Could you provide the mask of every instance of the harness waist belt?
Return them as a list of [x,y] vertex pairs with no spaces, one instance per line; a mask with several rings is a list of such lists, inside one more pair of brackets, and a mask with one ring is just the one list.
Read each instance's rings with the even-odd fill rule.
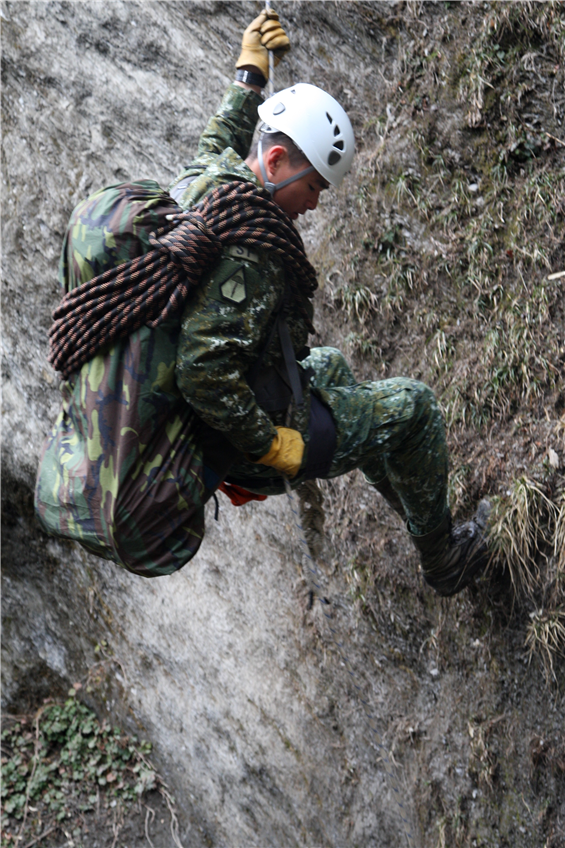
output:
[[[299,473],[300,480],[306,480],[320,478],[326,478],[330,470],[337,443],[337,437],[335,423],[329,409],[315,394],[311,392],[311,409],[308,432],[309,436],[305,466]],[[228,474],[227,481],[253,491],[280,487],[282,483],[282,476],[263,477],[259,475],[245,478]]]

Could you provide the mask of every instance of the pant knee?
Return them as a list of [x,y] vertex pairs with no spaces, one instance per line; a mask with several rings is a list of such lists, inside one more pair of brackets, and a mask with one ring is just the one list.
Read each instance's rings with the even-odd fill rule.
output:
[[353,374],[343,354],[338,349],[331,347],[312,348],[310,355],[302,362],[303,366],[312,368],[315,373],[313,385],[319,388],[327,388],[352,385],[356,382]]
[[339,349],[327,346],[312,348],[308,357],[304,360],[304,363],[316,368],[327,368],[331,367],[335,368],[348,367],[345,358]]
[[414,416],[420,420],[431,421],[434,419],[441,421],[441,415],[435,394],[431,388],[422,382],[410,379],[408,388],[411,395],[414,409]]

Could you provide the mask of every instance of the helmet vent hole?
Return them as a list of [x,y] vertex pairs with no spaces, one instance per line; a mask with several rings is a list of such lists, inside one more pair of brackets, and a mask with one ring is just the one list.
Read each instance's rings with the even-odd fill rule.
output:
[[331,115],[327,112],[326,111],[326,116],[330,125],[333,124],[333,120]]
[[340,129],[337,123],[334,129],[334,136],[338,136],[340,133]]
[[334,150],[332,150],[329,155],[327,160],[329,165],[332,166],[336,164],[340,161],[341,157],[341,154]]
[[344,150],[344,143],[342,139],[340,139],[334,143],[333,147],[338,149],[342,151]]

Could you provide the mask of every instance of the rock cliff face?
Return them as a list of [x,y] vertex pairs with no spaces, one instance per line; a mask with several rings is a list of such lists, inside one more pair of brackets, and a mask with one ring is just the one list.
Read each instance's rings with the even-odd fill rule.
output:
[[[524,660],[521,632],[509,625],[485,596],[442,602],[422,587],[406,534],[385,505],[356,478],[325,488],[334,515],[349,509],[350,522],[382,540],[389,567],[387,581],[364,600],[376,615],[367,617],[351,599],[348,560],[352,550],[335,537],[327,557],[332,596],[341,599],[334,616],[348,664],[331,641],[319,608],[310,611],[290,511],[284,497],[236,509],[223,500],[218,523],[209,513],[207,535],[196,560],[173,577],[147,581],[42,534],[32,515],[33,488],[40,447],[59,406],[57,379],[46,361],[50,314],[58,300],[57,263],[64,229],[73,206],[91,191],[114,182],[151,176],[166,186],[195,151],[199,133],[230,80],[242,30],[260,4],[221,2],[112,2],[5,3],[2,8],[3,210],[4,270],[3,297],[3,701],[10,712],[31,709],[46,696],[63,694],[74,681],[97,681],[91,697],[98,711],[153,741],[156,761],[174,791],[181,813],[181,839],[189,846],[376,846],[564,846],[565,820],[562,770],[533,757],[535,739],[562,745],[563,722],[558,697],[547,692],[541,674]],[[325,85],[349,110],[366,160],[371,151],[365,132],[390,95],[389,79],[402,76],[410,27],[433,27],[455,4],[282,3],[279,10],[292,38],[293,52],[277,73],[278,88],[298,79]],[[330,251],[349,250],[328,197],[303,230],[312,252],[332,225],[336,235]],[[340,344],[348,333],[342,316],[329,313],[317,342]],[[340,208],[353,210],[358,185],[355,171],[339,193]],[[399,124],[392,157],[408,157],[409,140]],[[440,118],[454,127],[463,123],[463,106]],[[375,721],[368,726],[360,699],[368,702]],[[479,15],[475,6],[464,4],[465,16]]]

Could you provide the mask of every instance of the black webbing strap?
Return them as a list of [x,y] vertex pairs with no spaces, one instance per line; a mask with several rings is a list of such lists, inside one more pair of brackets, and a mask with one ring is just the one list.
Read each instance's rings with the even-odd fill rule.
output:
[[298,408],[302,408],[304,404],[303,390],[295,354],[286,318],[290,293],[290,288],[286,286],[275,311],[276,317],[266,342],[253,366],[247,374],[247,381],[252,388],[258,376],[265,357],[278,331],[281,348],[294,400]]
[[283,355],[294,398],[297,408],[301,409],[304,404],[304,400],[301,382],[293,346],[291,340],[288,326],[286,321],[285,308],[283,308],[279,314],[278,321],[279,337]]

